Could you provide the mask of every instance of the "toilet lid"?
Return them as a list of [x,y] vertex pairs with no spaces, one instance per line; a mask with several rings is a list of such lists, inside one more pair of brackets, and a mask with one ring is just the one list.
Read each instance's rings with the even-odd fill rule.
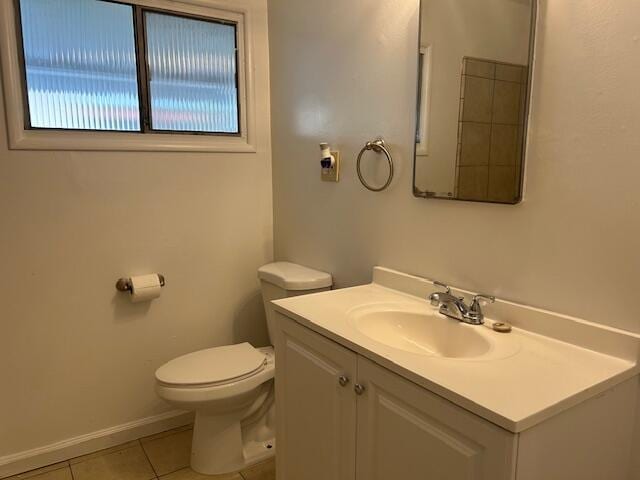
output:
[[262,368],[266,362],[266,356],[248,343],[218,347],[201,350],[178,357],[161,366],[156,372],[156,379],[163,383],[177,385],[198,385],[225,382],[240,377],[244,377]]

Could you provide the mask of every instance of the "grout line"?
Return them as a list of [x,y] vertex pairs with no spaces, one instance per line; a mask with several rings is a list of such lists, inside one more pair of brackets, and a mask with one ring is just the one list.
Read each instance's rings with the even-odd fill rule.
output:
[[[189,424],[163,431],[158,433],[138,438],[142,444],[169,437],[182,432],[193,429],[193,424]],[[144,440],[146,442],[141,442]]]
[[72,457],[67,460],[70,465],[80,464],[91,460],[123,451],[132,448],[137,440],[132,440],[111,447],[103,448],[85,454]]
[[491,164],[492,146],[494,131],[494,124],[493,119],[494,121],[495,98],[496,80],[492,81],[491,100],[491,123],[489,129],[489,153],[487,175],[487,182],[485,194],[485,200],[490,200],[490,193],[491,171]]
[[463,74],[469,77],[477,78],[481,79],[498,81],[507,83],[511,83],[520,85],[524,84],[520,81],[508,80],[495,77],[486,77],[477,75],[467,74]]
[[158,473],[156,472],[155,468],[142,444],[142,442],[138,438],[137,442],[142,450],[144,455],[148,462],[154,474],[154,479],[158,479],[159,477]]
[[478,121],[460,120],[459,123],[467,124],[488,125],[492,125],[509,126],[520,127],[523,125],[520,123],[516,123],[494,122],[484,122]]
[[183,466],[169,472],[163,473],[162,475],[158,475],[158,478],[161,478],[172,474],[185,469],[190,468],[190,465],[186,465],[188,466]]
[[[21,480],[29,480],[34,477],[47,473],[60,470],[65,468],[69,468],[72,480],[75,480],[72,467],[79,464],[98,458],[125,450],[136,446],[136,444],[141,447],[142,451],[152,470],[154,475],[150,480],[159,480],[162,476],[166,476],[188,467],[181,467],[173,471],[160,475],[156,472],[155,468],[148,455],[141,440],[149,436],[146,436],[117,445],[110,447],[102,448],[95,451],[65,459],[64,460],[6,477],[0,477],[0,480],[5,480],[14,477],[29,475]],[[159,438],[165,438],[188,430],[194,426],[192,424],[187,425],[168,430],[160,433],[165,433],[175,431]],[[83,457],[91,457],[77,462],[71,463],[71,461]],[[47,472],[36,473],[34,472],[47,469]],[[59,464],[59,468],[49,468]]]
[[[70,468],[70,464],[68,460],[62,460],[61,462],[56,462],[19,473],[0,477],[1,480],[30,480],[36,477],[61,470],[66,468]],[[56,466],[56,468],[52,467]]]

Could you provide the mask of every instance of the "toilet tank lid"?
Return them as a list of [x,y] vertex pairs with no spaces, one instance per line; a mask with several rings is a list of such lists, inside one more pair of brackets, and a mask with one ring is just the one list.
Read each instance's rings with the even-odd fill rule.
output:
[[300,265],[288,262],[275,262],[263,266],[258,269],[258,275],[259,279],[266,281],[286,290],[309,290],[330,287],[332,284],[332,276],[328,273],[313,269]]

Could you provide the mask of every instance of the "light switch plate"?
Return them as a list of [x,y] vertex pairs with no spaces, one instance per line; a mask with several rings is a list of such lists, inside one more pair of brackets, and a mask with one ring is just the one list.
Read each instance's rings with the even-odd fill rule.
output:
[[328,182],[339,182],[340,162],[340,155],[338,151],[331,151],[331,153],[335,159],[335,167],[328,169],[321,169],[321,180]]

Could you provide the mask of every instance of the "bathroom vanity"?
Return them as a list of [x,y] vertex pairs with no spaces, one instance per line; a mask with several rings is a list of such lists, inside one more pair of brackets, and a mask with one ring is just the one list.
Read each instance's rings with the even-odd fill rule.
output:
[[[441,480],[484,479],[488,480],[627,479],[630,462],[633,427],[629,419],[637,403],[639,339],[633,335],[542,310],[500,301],[486,308],[486,325],[467,325],[443,316],[424,299],[437,288],[429,281],[376,266],[373,284],[282,300],[274,301],[279,329],[276,338],[277,480],[380,480],[417,478]],[[511,333],[498,333],[491,328],[496,321],[513,323]]]

